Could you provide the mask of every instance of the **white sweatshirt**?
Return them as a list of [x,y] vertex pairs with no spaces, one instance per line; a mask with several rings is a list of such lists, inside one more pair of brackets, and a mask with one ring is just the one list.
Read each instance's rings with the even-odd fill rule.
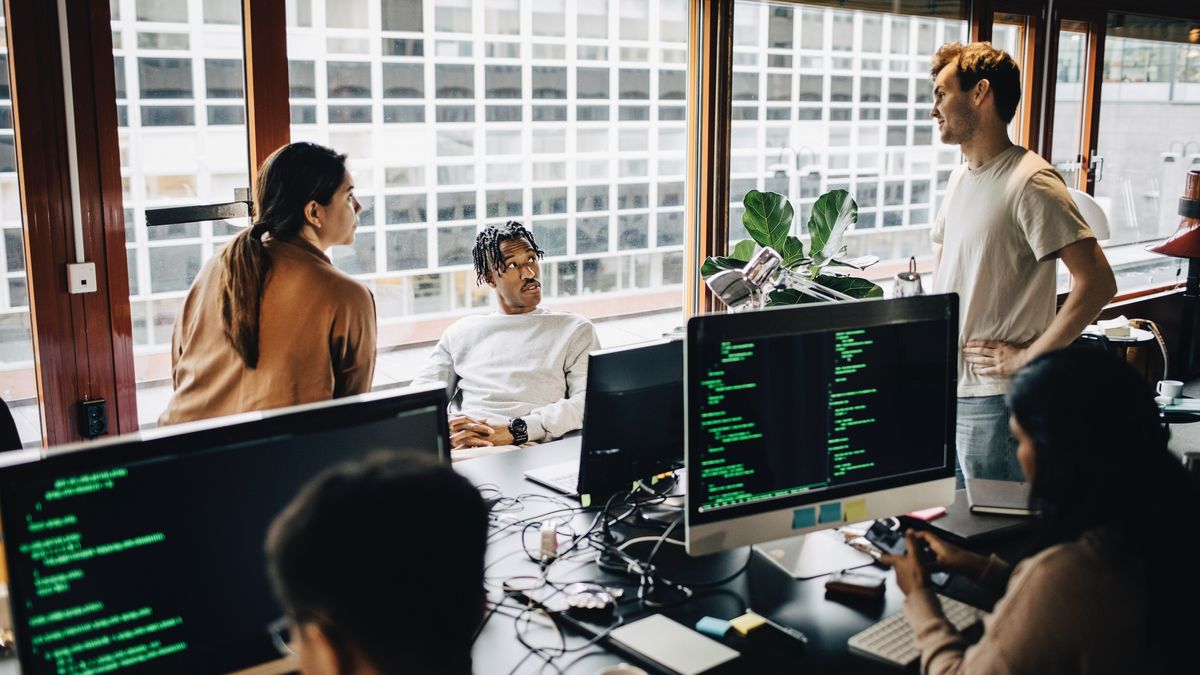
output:
[[529,441],[552,440],[582,426],[589,352],[600,348],[596,332],[589,320],[573,313],[553,311],[540,307],[528,313],[511,315],[499,313],[464,317],[447,329],[430,355],[429,361],[413,381],[413,385],[440,382],[446,385],[452,411],[486,419],[492,425],[506,424],[512,418],[520,417],[527,423]]

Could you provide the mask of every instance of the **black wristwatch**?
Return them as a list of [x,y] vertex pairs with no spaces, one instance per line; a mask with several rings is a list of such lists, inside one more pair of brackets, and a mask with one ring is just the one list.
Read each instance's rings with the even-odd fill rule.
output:
[[513,445],[522,445],[528,441],[527,424],[522,418],[513,418],[508,425],[508,429],[513,438]]

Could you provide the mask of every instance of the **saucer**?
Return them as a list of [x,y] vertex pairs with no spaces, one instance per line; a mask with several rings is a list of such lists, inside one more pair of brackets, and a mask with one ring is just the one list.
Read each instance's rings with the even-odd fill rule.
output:
[[1178,398],[1175,398],[1163,396],[1158,396],[1154,398],[1158,404],[1163,406],[1170,405],[1174,405],[1178,404]]

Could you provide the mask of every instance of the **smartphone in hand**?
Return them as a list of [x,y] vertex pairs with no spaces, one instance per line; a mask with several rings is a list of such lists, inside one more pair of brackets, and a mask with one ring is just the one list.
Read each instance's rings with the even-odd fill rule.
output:
[[[866,539],[886,554],[901,556],[906,554],[907,549],[904,535],[898,526],[894,527],[892,519],[881,519],[874,522],[865,535]],[[930,581],[937,586],[943,586],[949,579],[949,574],[945,572],[930,573]],[[926,564],[934,563],[935,559],[933,552],[926,547],[918,553]]]

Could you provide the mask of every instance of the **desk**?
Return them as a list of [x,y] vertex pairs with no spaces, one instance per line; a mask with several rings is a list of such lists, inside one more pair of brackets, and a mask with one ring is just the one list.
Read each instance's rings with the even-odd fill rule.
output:
[[[775,565],[755,554],[744,573],[716,589],[698,591],[690,601],[672,608],[643,610],[630,603],[621,609],[627,623],[657,610],[691,628],[704,614],[727,619],[742,613],[747,606],[777,622],[800,630],[809,638],[808,649],[799,659],[762,672],[895,673],[894,669],[848,653],[847,638],[886,616],[902,609],[903,597],[889,570],[886,597],[876,604],[845,604],[825,598],[824,577],[798,582]],[[577,445],[570,441],[545,444],[515,452],[458,462],[453,467],[477,485],[492,484],[506,496],[555,494],[521,477],[525,470],[571,459]],[[473,650],[476,674],[556,672],[514,639],[514,618],[497,614],[492,616],[478,637]],[[656,563],[680,565],[678,577],[682,583],[721,579],[746,564],[749,547],[689,560],[679,546],[667,545],[660,550]],[[500,600],[500,578],[537,573],[537,566],[524,555],[517,534],[491,542],[488,552],[489,599]],[[569,653],[555,661],[564,672],[590,675],[604,666],[632,660],[610,652],[608,646]],[[552,566],[550,578],[556,581],[592,581],[627,583],[619,578],[603,573],[595,564],[567,561]],[[552,630],[535,628],[528,633],[529,640],[539,645],[557,644],[557,637]],[[551,503],[534,500],[516,517],[527,518],[555,508]],[[565,632],[567,648],[583,646],[587,639],[569,630]],[[595,514],[576,515],[571,523],[580,531],[587,528]],[[670,536],[683,539],[682,523]]]

